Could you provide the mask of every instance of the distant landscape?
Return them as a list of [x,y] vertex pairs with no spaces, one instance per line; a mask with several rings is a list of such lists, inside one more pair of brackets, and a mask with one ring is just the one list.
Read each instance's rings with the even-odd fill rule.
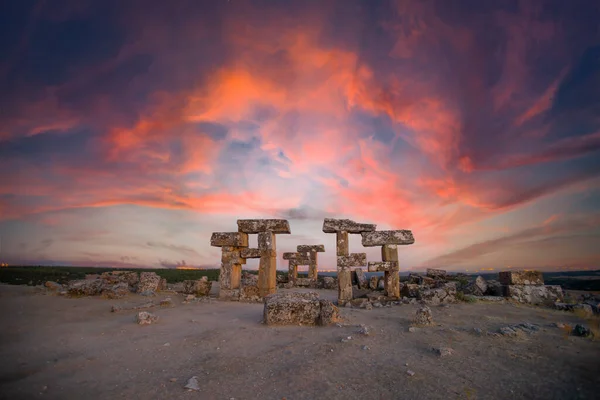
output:
[[[87,274],[100,274],[108,271],[119,270],[119,268],[58,266],[11,266],[0,268],[0,282],[18,285],[40,285],[47,281],[54,281],[61,284],[75,279],[84,279]],[[593,271],[543,272],[545,283],[549,285],[560,285],[564,290],[600,291],[600,270]],[[185,280],[198,279],[206,275],[211,282],[219,279],[219,269],[174,269],[160,268],[158,269],[134,269],[140,272],[151,271],[166,279],[170,283],[177,283]],[[465,274],[470,277],[483,276],[486,280],[497,279],[498,273],[486,273],[484,274]],[[319,276],[335,276],[337,272],[327,271],[319,272]],[[401,278],[408,276],[409,271],[402,271],[400,274]],[[282,275],[288,272],[278,269],[277,274]],[[366,273],[367,277],[374,275],[379,275],[383,273]],[[252,273],[257,273],[257,270],[246,270]],[[300,277],[307,275],[299,273]],[[414,274],[419,272],[410,271]]]

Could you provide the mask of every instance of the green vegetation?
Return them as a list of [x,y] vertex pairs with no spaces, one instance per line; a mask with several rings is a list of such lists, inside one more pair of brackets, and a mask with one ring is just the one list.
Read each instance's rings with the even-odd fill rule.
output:
[[456,295],[456,299],[459,301],[460,301],[468,303],[473,303],[477,302],[477,299],[473,296],[464,294],[464,292],[460,291],[458,291]]
[[219,278],[219,269],[207,269],[203,270],[189,269],[127,269],[107,268],[85,267],[55,267],[33,266],[12,266],[0,268],[0,282],[5,283],[21,285],[40,285],[47,281],[54,281],[62,284],[72,280],[84,279],[87,274],[100,274],[104,272],[119,270],[133,270],[137,272],[154,272],[171,283],[179,282],[186,280],[199,279],[206,275],[210,281],[215,281]]

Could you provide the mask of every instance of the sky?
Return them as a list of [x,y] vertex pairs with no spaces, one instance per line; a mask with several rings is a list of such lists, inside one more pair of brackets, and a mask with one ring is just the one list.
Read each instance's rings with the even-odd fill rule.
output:
[[[320,268],[335,270],[335,235],[322,233],[323,218],[347,218],[376,225],[378,230],[411,229],[416,243],[398,248],[401,271],[438,267],[453,271],[496,271],[506,269],[576,270],[600,268],[600,3],[594,0],[554,1],[256,0],[104,0],[13,0],[0,5],[0,261],[21,264],[172,268],[178,266],[219,267],[221,249],[210,246],[210,233],[237,231],[237,218],[288,218],[292,234],[277,236],[278,269],[288,268],[280,256],[300,244],[325,244],[326,252],[319,255]],[[350,252],[366,252],[370,262],[381,260],[379,248],[362,248],[359,235],[351,235]],[[257,268],[258,260],[248,260],[247,268]],[[256,246],[256,235],[251,235],[250,246]]]

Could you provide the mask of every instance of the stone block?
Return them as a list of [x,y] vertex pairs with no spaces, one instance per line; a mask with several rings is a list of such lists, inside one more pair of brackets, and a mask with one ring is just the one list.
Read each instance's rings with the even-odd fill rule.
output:
[[336,278],[327,276],[323,278],[323,288],[326,289],[336,289],[337,287],[337,282]]
[[439,269],[427,268],[426,272],[426,276],[435,279],[446,279],[447,271]]
[[347,219],[335,219],[325,218],[323,226],[323,232],[328,233],[344,232],[351,233],[358,233],[375,231],[377,225],[373,224],[368,224],[358,223],[354,221]]
[[277,260],[275,255],[271,256],[264,255],[260,258],[259,267],[259,274],[258,283],[259,293],[261,297],[263,297],[273,293],[276,291],[276,266]]
[[297,248],[297,252],[302,253],[322,252],[326,252],[325,251],[324,245],[320,244],[322,245],[298,245]]
[[258,235],[258,248],[261,250],[275,250],[276,248],[276,241],[275,236],[276,235],[271,232],[259,232]]
[[353,296],[352,287],[352,275],[350,269],[345,269],[339,270],[337,275],[338,281],[338,305],[344,305],[348,301],[352,300]]
[[522,271],[505,271],[499,272],[499,280],[502,285],[544,285],[543,275],[541,271],[526,270]]
[[432,313],[430,308],[426,306],[423,306],[418,309],[415,314],[415,319],[414,317],[413,323],[418,326],[422,326],[433,325],[433,320]]
[[398,260],[398,246],[394,244],[395,245],[383,245],[381,249],[382,249],[382,261],[393,261],[397,262]]
[[344,268],[359,267],[367,265],[366,257],[366,253],[353,253],[346,256],[337,256],[337,262],[338,272],[340,268]]
[[240,293],[240,289],[225,289],[221,287],[219,293],[219,298],[223,300],[238,301],[239,301]]
[[549,305],[558,301],[562,301],[564,296],[562,289],[559,285],[504,285],[505,296],[520,303],[524,303],[538,305],[546,304]]
[[377,285],[378,286],[379,277],[377,276],[372,276],[369,280],[369,288],[372,290],[376,290],[378,289]]
[[295,286],[300,287],[311,287],[313,283],[313,282],[311,279],[307,278],[297,278],[295,281]]
[[264,298],[264,323],[268,325],[317,325],[320,315],[321,308],[318,294],[314,293],[282,293],[270,294]]
[[466,294],[471,294],[477,296],[483,296],[487,292],[488,286],[486,280],[481,276],[477,276],[475,280],[466,285],[466,287],[462,290]]
[[198,297],[204,296],[208,296],[212,287],[212,282],[208,280],[209,279],[205,276],[200,279],[196,280],[183,280],[183,294],[192,294]]
[[424,289],[419,290],[417,294],[417,298],[424,303],[430,305],[435,305],[453,303],[457,302],[456,295],[457,293],[455,285],[449,285],[433,289]]
[[260,258],[261,256],[261,250],[257,248],[244,248],[240,250],[240,257],[246,259],[253,259]]
[[409,230],[390,230],[386,231],[376,231],[362,232],[362,245],[366,247],[370,247],[388,245],[392,244],[399,245],[408,245],[414,243],[414,238],[412,232]]
[[339,311],[337,307],[330,301],[326,300],[320,300],[320,315],[319,319],[318,324],[322,326],[326,326],[336,322],[339,320]]
[[354,271],[354,273],[356,276],[357,281],[359,289],[368,289],[368,281],[364,273],[363,269],[359,268]]
[[402,293],[401,291],[402,296],[407,297],[415,298],[418,297],[419,291],[421,287],[419,285],[415,284],[407,284],[402,287]]
[[349,254],[349,245],[348,232],[336,232],[336,252],[337,256],[348,256]]
[[147,291],[157,291],[161,280],[160,276],[153,272],[142,272],[140,275],[140,279],[138,284],[137,291],[139,293]]
[[398,263],[394,261],[384,261],[382,262],[368,262],[368,271],[371,272],[390,271],[394,270],[398,270]]
[[211,246],[218,247],[228,246],[241,247],[248,247],[248,236],[246,233],[238,232],[213,232],[211,238]]
[[289,223],[287,220],[281,219],[245,219],[243,220],[238,220],[237,223],[238,227],[238,231],[249,234],[256,234],[262,232],[271,232],[277,234],[291,234]]

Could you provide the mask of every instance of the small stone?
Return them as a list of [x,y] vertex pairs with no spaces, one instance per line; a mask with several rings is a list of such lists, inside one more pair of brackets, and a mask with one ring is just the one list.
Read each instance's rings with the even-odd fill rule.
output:
[[363,335],[368,336],[370,335],[370,328],[367,326],[365,325],[361,327],[361,328],[358,332],[358,333]]
[[445,347],[441,347],[437,348],[435,347],[431,349],[438,355],[438,356],[443,357],[451,355],[454,353],[454,350],[450,348]]
[[554,322],[556,323],[551,324],[551,326],[562,329],[565,328],[565,324],[558,322]]
[[170,346],[170,343],[168,342],[166,343],[164,343],[163,346],[168,347]]
[[517,331],[512,328],[513,327],[506,326],[505,327],[501,327],[499,330],[500,334],[504,336],[508,336],[512,337],[517,336]]
[[416,312],[414,320],[415,325],[431,325],[433,324],[433,320],[431,310],[428,306],[424,306],[420,308],[416,311]]
[[175,382],[179,379],[177,378],[170,378],[170,380],[169,378],[170,382]]
[[580,324],[577,324],[573,329],[572,334],[575,336],[583,337],[587,337],[592,336],[592,334],[591,330]]
[[407,370],[406,373],[408,376],[414,376],[415,374],[416,373],[411,370]]
[[200,389],[197,376],[194,376],[190,378],[187,383],[184,387],[185,389],[197,391],[200,390]]
[[137,314],[136,319],[137,323],[140,325],[144,325],[151,324],[155,322],[159,319],[159,317],[153,314],[148,312],[142,311]]
[[185,301],[193,301],[196,297],[196,296],[192,294],[188,294],[187,296],[186,294]]
[[160,301],[160,306],[165,307],[170,307],[174,305],[174,304],[171,298],[169,297]]
[[420,329],[415,327],[409,327],[408,330],[408,332],[413,333],[419,332]]
[[370,347],[369,347],[365,345],[363,347],[362,345],[362,350],[370,350]]

